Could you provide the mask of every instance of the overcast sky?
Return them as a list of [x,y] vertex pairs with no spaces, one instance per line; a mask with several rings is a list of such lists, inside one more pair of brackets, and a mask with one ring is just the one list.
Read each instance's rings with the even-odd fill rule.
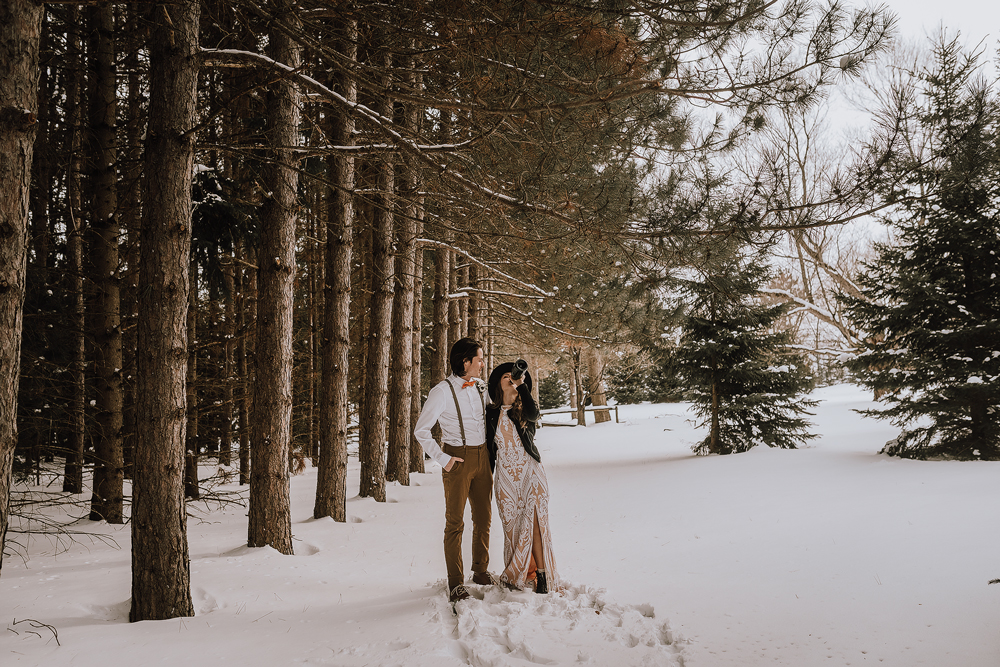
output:
[[[925,35],[935,34],[942,22],[950,34],[955,30],[960,31],[964,42],[971,47],[985,38],[986,53],[991,60],[996,52],[996,46],[1000,32],[1000,2],[996,0],[885,0],[885,4],[899,17],[899,36],[903,38],[912,38],[923,39]],[[852,4],[860,6],[861,2],[856,1]]]

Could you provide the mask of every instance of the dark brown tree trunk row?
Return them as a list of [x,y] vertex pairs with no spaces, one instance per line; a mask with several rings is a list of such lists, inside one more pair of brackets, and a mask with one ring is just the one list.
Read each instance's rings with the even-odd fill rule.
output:
[[225,379],[223,400],[222,429],[219,462],[220,466],[230,466],[232,457],[233,433],[233,417],[236,411],[234,386],[236,381],[235,377],[237,346],[236,284],[236,264],[235,255],[231,253],[226,257],[223,273],[225,296],[225,310],[223,330],[224,377]]
[[122,447],[122,418],[123,402],[122,379],[123,357],[120,309],[119,246],[120,227],[118,220],[116,119],[117,105],[115,58],[115,26],[114,9],[111,2],[88,8],[88,23],[90,36],[89,57],[89,117],[90,241],[94,311],[91,315],[94,350],[93,372],[96,392],[96,427],[94,433],[94,476],[90,518],[120,525],[124,521],[123,504],[124,465]]
[[[72,389],[69,404],[69,429],[63,490],[70,493],[84,493],[84,462],[86,438],[85,418],[86,414],[86,318],[84,284],[83,247],[84,235],[81,184],[81,146],[83,132],[81,94],[82,75],[75,71],[68,74],[66,90],[66,122],[68,130],[64,149],[69,157],[66,176],[68,212],[67,219],[67,254],[73,303],[72,316],[70,321],[72,348],[70,367]],[[79,8],[70,6],[68,13],[67,51],[77,68],[83,60],[79,27]]]
[[[266,136],[274,161],[266,166],[264,175],[266,194],[261,213],[261,233],[258,257],[258,288],[257,335],[255,351],[254,428],[251,434],[250,500],[248,534],[248,546],[270,546],[285,554],[293,554],[289,489],[289,459],[291,444],[293,336],[296,219],[298,206],[298,180],[296,148],[299,142],[299,94],[296,84],[288,78],[271,83],[268,91],[266,116],[267,124]],[[293,68],[299,65],[299,47],[281,29],[273,28],[269,37],[270,57]],[[279,14],[290,11],[291,4],[283,1],[274,8]]]
[[[423,304],[422,294],[423,286],[423,249],[418,245],[415,250],[414,263],[411,352],[412,363],[410,417],[409,472],[425,473],[424,454],[422,447],[413,435],[412,427],[416,424],[422,406],[423,398],[421,375],[422,328],[423,318],[422,312]],[[423,230],[423,201],[418,199],[416,207],[416,235],[419,236]],[[419,179],[415,183],[419,188]]]
[[137,425],[132,513],[132,596],[130,618],[132,622],[194,615],[191,591],[183,481],[185,436],[188,279],[191,237],[191,183],[194,153],[194,134],[198,73],[197,61],[200,2],[184,0],[156,8],[150,42],[150,107],[145,164],[149,178],[145,178],[139,286],[139,311],[137,341]]
[[[366,265],[370,279],[370,296],[366,342],[364,393],[359,424],[360,496],[373,498],[379,502],[386,502],[386,442],[388,411],[387,394],[390,369],[390,354],[394,267],[393,238],[395,196],[395,166],[388,156],[374,163],[376,192],[372,198],[372,216],[370,260]],[[383,95],[376,109],[385,117],[391,118],[393,100],[387,95]],[[386,48],[387,34],[381,33],[375,39],[377,48]],[[385,67],[391,67],[391,57],[386,49],[380,58]],[[389,87],[386,79],[382,87]]]
[[197,385],[198,312],[199,308],[198,291],[198,272],[197,267],[193,261],[189,267],[189,299],[186,326],[187,330],[186,416],[185,468],[184,479],[185,498],[198,499],[200,495],[198,474],[199,428]]
[[39,48],[43,7],[30,0],[11,0],[0,4],[0,182],[3,186],[0,190],[0,340],[5,341],[0,346],[0,568],[9,519],[9,499],[13,459],[17,438],[17,397],[20,369],[21,338],[27,255],[29,199],[37,105],[37,87]]
[[[321,350],[320,435],[320,451],[315,502],[313,518],[332,517],[335,521],[346,522],[346,501],[349,412],[351,269],[353,246],[355,162],[350,153],[334,153],[326,160],[331,186],[327,194],[327,221],[324,282],[324,306]],[[351,113],[332,113],[328,119],[327,135],[334,145],[351,146],[354,142],[354,121]],[[358,28],[356,21],[344,20],[338,26],[337,50],[348,63],[356,60]],[[357,99],[357,87],[353,77],[340,73],[333,83],[336,91],[351,103]]]
[[449,347],[455,340],[449,340],[449,316],[448,293],[451,271],[451,251],[438,247],[435,251],[435,266],[432,320],[432,339],[433,349],[431,358],[430,385],[433,386],[449,375],[451,371],[448,362]]
[[125,135],[126,145],[121,154],[121,198],[123,202],[120,226],[127,234],[125,288],[122,292],[123,390],[123,424],[122,445],[126,479],[131,479],[134,471],[134,454],[136,427],[136,411],[135,400],[137,313],[139,250],[139,234],[141,225],[143,137],[146,128],[145,91],[139,55],[144,38],[139,7],[131,6],[126,9],[126,46],[123,60],[127,85]]
[[251,443],[253,403],[254,366],[250,362],[251,351],[255,346],[255,330],[257,318],[257,272],[255,267],[248,267],[239,271],[242,276],[240,293],[241,301],[239,328],[243,332],[239,339],[237,357],[240,376],[244,379],[240,385],[239,408],[239,484],[244,485],[250,484]]
[[[420,208],[419,193],[420,181],[418,168],[412,161],[404,159],[401,164],[398,190],[402,201],[396,218],[395,247],[397,255],[393,298],[390,389],[389,394],[389,431],[386,479],[408,486],[411,467],[417,467],[423,472],[423,458],[410,451],[412,446],[420,448],[411,435],[414,418],[413,404],[420,401],[419,370],[419,313],[415,319],[415,290],[418,254],[417,239],[421,231],[418,217]],[[403,108],[402,125],[414,135],[418,133],[423,109],[414,103],[406,103]],[[410,72],[409,83],[412,89],[419,89],[420,79],[412,58],[404,66]],[[415,362],[418,370],[414,371]]]

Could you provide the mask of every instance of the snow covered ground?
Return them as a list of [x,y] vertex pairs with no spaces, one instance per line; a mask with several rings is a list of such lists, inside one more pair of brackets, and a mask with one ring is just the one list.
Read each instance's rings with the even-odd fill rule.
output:
[[[197,504],[189,522],[194,618],[129,624],[129,528],[82,522],[76,528],[112,537],[119,549],[85,537],[65,550],[43,538],[30,541],[28,561],[7,557],[0,578],[0,664],[93,667],[112,665],[443,665],[651,665],[695,667],[860,665],[962,667],[1000,666],[1000,587],[986,584],[1000,574],[998,463],[917,462],[881,457],[875,452],[896,433],[889,425],[861,418],[851,409],[870,405],[864,392],[852,386],[817,390],[816,438],[806,450],[757,450],[727,457],[694,457],[689,446],[699,437],[683,404],[622,406],[622,424],[542,428],[537,439],[550,480],[553,535],[561,574],[571,587],[560,597],[471,586],[475,599],[460,603],[457,617],[445,599],[442,549],[443,497],[437,466],[407,487],[390,486],[388,504],[354,497],[348,501],[349,523],[310,519],[316,471],[292,478],[295,557],[246,547],[246,510],[233,505],[210,511]],[[502,570],[502,532],[496,522],[491,543],[491,570]],[[357,464],[352,460],[351,481],[357,485]],[[21,619],[49,624],[54,632]]]

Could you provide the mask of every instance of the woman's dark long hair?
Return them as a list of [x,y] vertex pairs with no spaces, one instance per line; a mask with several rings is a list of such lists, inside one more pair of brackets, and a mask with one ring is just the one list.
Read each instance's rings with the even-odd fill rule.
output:
[[[522,430],[527,428],[527,423],[522,416],[522,400],[520,394],[518,393],[513,403],[509,409],[507,414],[514,424],[519,424]],[[502,389],[498,387],[498,396],[494,401],[489,404],[490,408],[500,410],[503,404],[503,393]]]

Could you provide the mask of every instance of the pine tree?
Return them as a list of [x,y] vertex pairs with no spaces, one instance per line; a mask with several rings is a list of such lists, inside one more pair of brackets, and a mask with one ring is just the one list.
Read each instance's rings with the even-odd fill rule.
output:
[[538,386],[538,391],[539,405],[541,409],[552,409],[561,407],[567,404],[568,388],[566,384],[560,377],[558,373],[554,372],[541,379]]
[[768,281],[770,269],[758,258],[734,252],[729,256],[717,258],[701,278],[682,282],[681,288],[687,293],[688,316],[683,324],[680,344],[675,354],[679,373],[690,392],[696,414],[711,429],[707,438],[695,446],[695,452],[725,454],[746,451],[759,444],[783,448],[793,448],[813,436],[807,432],[808,422],[803,416],[816,402],[803,397],[811,385],[806,359],[798,352],[788,347],[792,340],[790,332],[773,330],[773,325],[787,309],[786,305],[771,305],[761,300],[758,290]]
[[892,241],[876,246],[877,255],[859,280],[864,297],[843,299],[854,322],[869,334],[864,351],[848,363],[860,381],[874,390],[889,407],[864,412],[902,427],[902,433],[883,450],[887,454],[916,458],[1000,459],[1000,323],[1000,223],[1000,108],[993,86],[977,81],[977,56],[965,54],[955,41],[940,40],[934,48],[934,67],[923,74],[925,85],[918,121],[928,139],[931,156],[915,167],[910,183],[913,193],[928,195],[905,203],[886,221],[892,232]]
[[633,356],[621,360],[610,366],[606,372],[609,387],[608,394],[618,404],[636,404],[649,399],[648,383],[650,368],[640,360]]

